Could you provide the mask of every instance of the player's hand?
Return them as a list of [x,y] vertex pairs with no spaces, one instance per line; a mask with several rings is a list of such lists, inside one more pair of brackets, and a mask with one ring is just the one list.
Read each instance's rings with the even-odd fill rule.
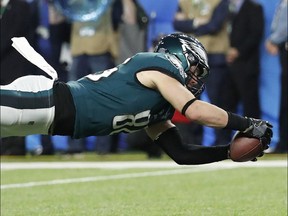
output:
[[247,118],[249,119],[251,123],[250,126],[243,132],[245,133],[249,136],[259,139],[263,146],[264,151],[265,150],[269,148],[269,145],[273,136],[273,132],[272,130],[273,126],[267,121],[261,120],[262,119]]

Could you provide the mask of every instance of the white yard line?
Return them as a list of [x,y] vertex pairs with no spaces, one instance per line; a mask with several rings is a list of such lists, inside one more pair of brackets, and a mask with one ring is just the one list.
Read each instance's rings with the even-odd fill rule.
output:
[[210,167],[205,169],[193,168],[192,170],[191,168],[185,169],[175,169],[171,170],[153,171],[149,172],[131,173],[126,174],[108,175],[103,176],[87,177],[80,178],[62,179],[58,179],[49,181],[31,182],[25,183],[11,184],[1,185],[1,190],[5,189],[16,188],[23,188],[39,186],[54,185],[64,184],[77,183],[90,182],[103,181],[121,179],[127,179],[144,177],[159,176],[172,175],[187,174],[185,173],[201,172],[212,171],[210,170],[228,169],[226,168],[218,168],[214,167],[214,168]]
[[142,168],[175,168],[198,167],[257,167],[287,167],[287,160],[272,160],[270,161],[263,161],[253,162],[237,163],[229,161],[225,161],[219,162],[203,165],[196,165],[192,166],[184,165],[186,166],[176,164],[174,161],[130,161],[108,162],[1,162],[1,171],[7,170],[28,169],[75,169],[79,168],[83,169],[87,168],[114,169]]
[[27,183],[9,184],[1,185],[1,190],[5,189],[16,188],[23,188],[39,186],[53,185],[75,183],[88,182],[103,181],[119,179],[136,178],[152,176],[175,175],[198,172],[205,172],[215,170],[230,169],[234,168],[247,167],[287,167],[287,161],[272,161],[250,162],[243,163],[223,162],[214,163],[205,165],[191,166],[180,166],[171,161],[163,162],[149,162],[145,161],[129,162],[41,162],[37,163],[33,162],[29,163],[1,163],[1,170],[30,169],[45,169],[88,168],[116,169],[139,168],[176,168],[172,170],[166,170],[134,173],[113,175],[103,176],[99,176],[79,178],[63,179],[59,179],[48,181],[29,182]]

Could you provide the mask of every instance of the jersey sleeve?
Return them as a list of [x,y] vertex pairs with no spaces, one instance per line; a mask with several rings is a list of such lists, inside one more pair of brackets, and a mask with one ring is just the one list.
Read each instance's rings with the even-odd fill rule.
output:
[[186,75],[180,61],[174,56],[173,55],[158,53],[147,53],[145,54],[139,54],[135,55],[132,59],[132,61],[136,66],[137,64],[138,71],[149,70],[156,70],[174,78],[180,82],[184,86],[185,82]]

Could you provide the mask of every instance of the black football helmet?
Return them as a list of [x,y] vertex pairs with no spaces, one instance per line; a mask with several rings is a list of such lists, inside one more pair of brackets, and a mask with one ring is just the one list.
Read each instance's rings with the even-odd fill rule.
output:
[[[154,52],[168,53],[177,57],[180,61],[186,75],[185,80],[185,84],[188,90],[192,92],[196,97],[200,95],[204,90],[205,88],[204,82],[209,74],[209,69],[207,55],[206,51],[203,45],[195,38],[191,36],[185,34],[179,33],[174,33],[163,37],[159,41],[154,50]],[[193,83],[193,85],[190,84]]]

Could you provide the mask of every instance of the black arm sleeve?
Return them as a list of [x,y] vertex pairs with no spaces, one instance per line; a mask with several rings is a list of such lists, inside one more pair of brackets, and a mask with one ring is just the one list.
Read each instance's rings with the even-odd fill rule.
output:
[[236,114],[229,112],[227,112],[228,116],[228,122],[226,126],[222,129],[238,130],[241,131],[245,131],[252,123],[250,118],[246,118]]
[[183,145],[181,137],[177,128],[175,127],[169,129],[160,135],[154,142],[161,147],[166,154],[174,160],[177,164],[184,165],[193,165],[210,163],[228,159],[228,153],[229,145],[217,146],[207,146],[191,145],[187,146]]

